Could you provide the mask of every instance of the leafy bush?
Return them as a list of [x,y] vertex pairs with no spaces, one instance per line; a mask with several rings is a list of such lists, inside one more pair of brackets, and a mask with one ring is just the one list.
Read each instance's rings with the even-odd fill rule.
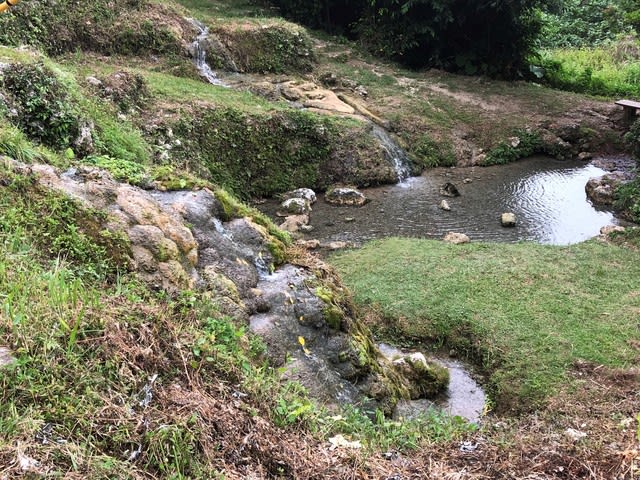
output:
[[541,151],[543,147],[542,139],[538,133],[533,131],[519,129],[514,132],[515,136],[508,141],[504,141],[489,151],[483,165],[497,165],[509,163],[532,155]]
[[[46,0],[35,2],[22,2],[11,10],[11,14],[0,16],[0,44],[12,46],[29,45],[39,48],[51,55],[74,51],[78,49],[110,54],[180,53],[181,49],[180,40],[168,25],[163,24],[161,20],[155,23],[144,19],[144,13],[150,8],[160,8],[144,0],[131,0],[117,5],[107,0],[96,0],[84,2],[76,2],[72,0]],[[162,14],[156,17],[162,19]]]
[[10,115],[8,119],[26,133],[29,138],[45,145],[59,149],[68,147],[79,131],[79,116],[76,106],[72,103],[67,86],[61,82],[53,71],[40,62],[35,64],[12,64],[4,69],[0,85],[8,95],[8,101],[15,111],[15,115]]

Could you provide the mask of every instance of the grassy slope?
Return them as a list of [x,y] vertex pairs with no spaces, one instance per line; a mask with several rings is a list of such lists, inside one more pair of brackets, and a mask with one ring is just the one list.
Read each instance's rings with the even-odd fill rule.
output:
[[387,320],[381,333],[414,341],[437,339],[479,361],[489,375],[492,392],[500,407],[528,408],[551,396],[566,379],[566,372],[578,359],[614,367],[630,367],[637,358],[637,346],[632,342],[638,335],[637,317],[640,312],[640,252],[595,241],[567,247],[558,247],[529,244],[477,244],[454,246],[435,241],[400,239],[390,239],[369,244],[362,249],[338,255],[332,258],[361,305],[376,305]]

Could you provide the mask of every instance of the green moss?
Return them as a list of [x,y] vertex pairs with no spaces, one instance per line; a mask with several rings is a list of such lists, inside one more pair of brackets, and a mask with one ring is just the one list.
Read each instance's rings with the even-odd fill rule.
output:
[[[239,70],[244,72],[273,73],[298,72],[310,72],[316,60],[311,39],[304,29],[295,25],[283,22],[265,24],[250,24],[244,23],[237,26],[233,24],[214,28],[213,32],[217,34],[228,47],[234,63]],[[216,56],[215,52],[210,51],[208,55],[213,63],[217,63],[221,66],[225,64],[225,60]]]
[[442,167],[454,166],[456,163],[456,158],[451,145],[447,144],[439,143],[434,140],[427,134],[423,134],[416,142],[412,142],[410,151],[421,169],[425,168]]

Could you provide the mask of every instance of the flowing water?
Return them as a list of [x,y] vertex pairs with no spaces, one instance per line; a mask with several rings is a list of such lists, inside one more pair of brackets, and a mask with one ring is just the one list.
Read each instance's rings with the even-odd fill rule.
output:
[[398,178],[399,183],[406,180],[410,174],[409,160],[405,151],[391,138],[386,130],[374,124],[372,133],[375,138],[378,139],[387,159],[392,163]]
[[205,78],[210,84],[221,86],[226,86],[226,84],[219,79],[216,73],[210,67],[206,60],[206,52],[205,43],[207,42],[209,34],[209,29],[203,23],[191,18],[191,22],[199,31],[198,35],[191,45],[195,64],[201,76]]
[[[371,239],[394,236],[440,238],[449,231],[465,233],[473,240],[508,242],[525,240],[548,244],[564,245],[583,241],[597,235],[602,226],[621,223],[610,210],[595,208],[586,198],[585,185],[589,178],[601,176],[607,172],[591,164],[555,160],[547,157],[537,156],[507,165],[494,167],[444,168],[430,170],[421,176],[410,178],[398,185],[362,190],[371,201],[361,208],[332,206],[320,199],[312,206],[311,223],[314,228],[306,237],[326,241],[346,241],[358,244]],[[452,211],[445,211],[438,207],[444,198],[439,192],[440,186],[448,181],[455,184],[461,194],[458,198],[446,198]],[[510,211],[516,214],[518,223],[515,228],[503,228],[500,223],[501,213]],[[277,202],[269,202],[260,208],[272,215],[277,208]]]

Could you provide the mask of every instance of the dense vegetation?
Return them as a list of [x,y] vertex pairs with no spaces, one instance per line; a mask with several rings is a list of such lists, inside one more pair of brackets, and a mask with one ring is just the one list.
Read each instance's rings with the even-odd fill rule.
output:
[[276,0],[283,12],[302,22],[335,30],[340,30],[358,38],[359,42],[374,54],[398,60],[411,67],[435,67],[472,74],[478,73],[509,76],[514,76],[523,70],[527,54],[531,52],[534,40],[542,25],[535,8],[545,2],[538,1],[493,2],[424,0],[400,2],[396,0],[353,1],[343,0],[318,0],[307,2],[292,0]]

